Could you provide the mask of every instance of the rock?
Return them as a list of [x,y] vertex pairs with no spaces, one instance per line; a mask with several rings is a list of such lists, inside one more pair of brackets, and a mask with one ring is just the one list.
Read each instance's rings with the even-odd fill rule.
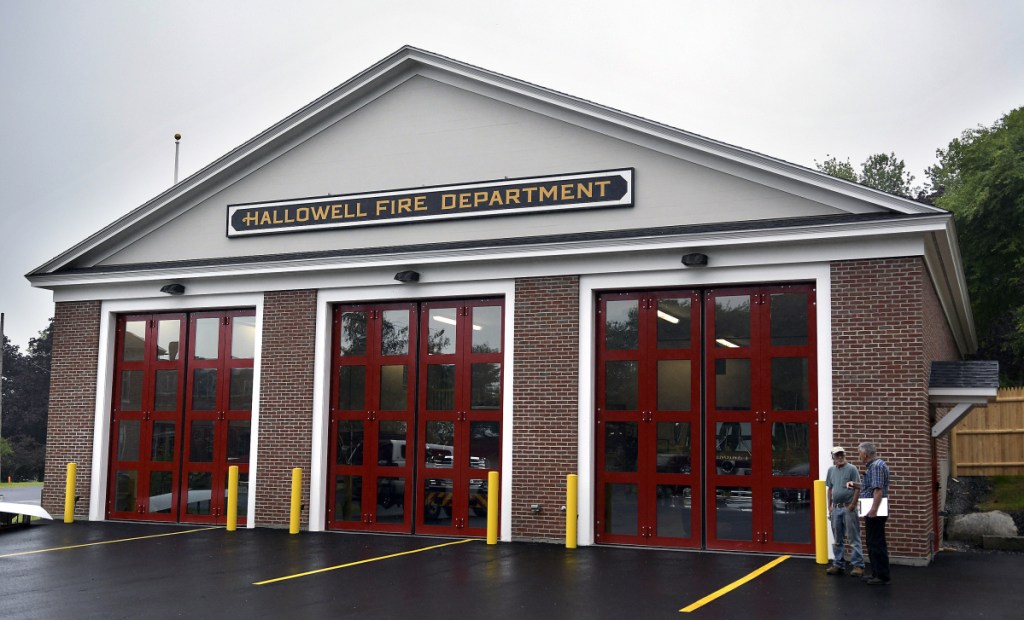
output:
[[990,511],[963,515],[952,516],[946,528],[946,534],[947,538],[972,542],[981,545],[984,536],[1007,537],[1013,537],[1018,535],[1016,524],[1010,515],[1000,511]]

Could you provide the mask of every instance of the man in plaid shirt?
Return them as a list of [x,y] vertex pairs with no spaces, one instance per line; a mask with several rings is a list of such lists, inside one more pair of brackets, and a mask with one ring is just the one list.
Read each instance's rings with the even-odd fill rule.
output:
[[864,516],[865,522],[866,545],[873,575],[864,578],[869,585],[888,585],[890,581],[890,569],[885,532],[886,516],[877,516],[879,504],[884,497],[888,497],[889,471],[887,464],[877,456],[875,446],[869,442],[863,442],[858,447],[860,460],[865,463],[865,472],[861,483],[847,482],[849,488],[859,488],[861,499],[872,499],[871,507]]

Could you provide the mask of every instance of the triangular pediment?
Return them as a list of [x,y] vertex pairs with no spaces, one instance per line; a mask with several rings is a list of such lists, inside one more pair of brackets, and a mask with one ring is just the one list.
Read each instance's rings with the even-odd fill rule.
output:
[[[403,48],[30,274],[36,276],[70,270],[108,269],[196,260],[224,261],[336,251],[369,252],[375,249],[490,240],[553,238],[682,227],[763,226],[765,222],[826,221],[830,218],[930,214],[938,210],[828,177],[819,173],[632,116],[412,48]],[[396,190],[506,183],[508,179],[536,179],[611,170],[629,170],[629,204],[597,205],[606,208],[476,213],[485,217],[422,218],[403,223],[358,222],[366,225],[243,236],[228,235],[228,210],[231,205],[278,204],[340,196],[378,196]],[[491,202],[509,200],[508,192],[488,198]]]

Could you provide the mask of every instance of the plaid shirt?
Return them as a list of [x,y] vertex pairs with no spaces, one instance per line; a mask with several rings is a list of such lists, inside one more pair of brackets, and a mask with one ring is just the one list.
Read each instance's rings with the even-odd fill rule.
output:
[[860,498],[869,498],[873,497],[873,490],[877,488],[882,489],[882,497],[888,497],[889,475],[889,470],[887,465],[881,458],[875,458],[867,464],[862,482],[862,487],[860,493]]

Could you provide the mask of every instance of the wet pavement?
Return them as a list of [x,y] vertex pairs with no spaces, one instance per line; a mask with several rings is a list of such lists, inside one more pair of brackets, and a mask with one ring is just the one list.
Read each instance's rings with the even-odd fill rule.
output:
[[[1024,561],[1021,555],[940,553],[929,568],[894,566],[892,586],[868,586],[853,577],[829,577],[813,558],[790,557],[739,586],[734,583],[782,556],[725,554],[615,547],[587,547],[569,551],[558,545],[510,542],[488,547],[482,540],[305,532],[295,536],[275,529],[237,530],[169,525],[114,523],[53,523],[0,532],[0,618],[166,618],[189,617],[254,618],[374,617],[483,618],[629,618],[686,617],[759,619],[832,616],[892,618],[1019,618],[1024,596],[1019,577]],[[687,614],[679,610],[705,600]],[[727,589],[711,601],[705,597]]]

